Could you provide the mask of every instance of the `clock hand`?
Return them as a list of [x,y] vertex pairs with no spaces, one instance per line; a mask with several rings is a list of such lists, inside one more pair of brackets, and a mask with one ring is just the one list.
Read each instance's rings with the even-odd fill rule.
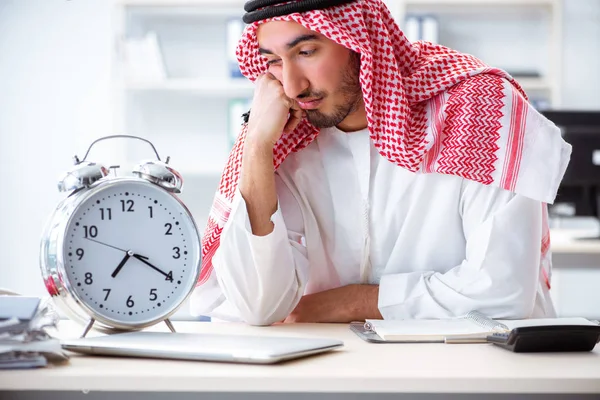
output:
[[132,251],[127,251],[126,254],[119,264],[116,268],[111,275],[112,278],[115,278],[120,271],[126,263],[130,257],[134,255]]
[[145,264],[152,268],[163,275],[169,280],[170,275],[166,273],[160,269],[150,263],[151,262],[145,261],[148,260],[148,257],[142,256],[138,254],[133,254],[133,257],[139,260]]
[[122,251],[127,253],[129,251],[113,246],[106,243],[100,242],[100,241],[89,238],[86,238],[86,239],[102,245],[113,248],[114,249]]

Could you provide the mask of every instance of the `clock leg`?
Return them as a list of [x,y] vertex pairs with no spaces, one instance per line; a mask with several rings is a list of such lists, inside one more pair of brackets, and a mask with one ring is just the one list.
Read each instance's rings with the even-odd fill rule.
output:
[[83,336],[82,334],[81,338],[84,338],[91,329],[95,322],[95,319],[92,318],[89,322],[84,331]]
[[164,321],[165,323],[168,327],[172,333],[176,333],[176,331],[174,327],[169,319],[165,319]]

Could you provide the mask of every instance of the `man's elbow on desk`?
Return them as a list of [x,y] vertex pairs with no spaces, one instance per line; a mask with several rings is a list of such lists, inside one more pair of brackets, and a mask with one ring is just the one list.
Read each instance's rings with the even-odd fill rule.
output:
[[[429,282],[428,296],[420,296],[402,299],[397,296],[402,290],[388,288],[387,302],[380,298],[380,286],[353,284],[302,296],[301,291],[292,287],[277,293],[256,293],[252,296],[241,296],[225,289],[225,293],[229,292],[229,300],[238,310],[240,319],[248,324],[258,326],[266,326],[283,321],[287,323],[343,323],[367,319],[442,318],[459,316],[473,310],[477,310],[493,318],[512,319],[520,319],[531,318],[535,308],[537,290],[537,286],[520,280],[515,280],[493,283],[488,281],[487,285],[471,285],[471,291],[458,292],[450,289],[445,284],[442,291],[434,280]],[[388,296],[393,292],[396,296]]]
[[277,322],[281,322],[283,319],[271,318],[263,316],[256,314],[252,315],[251,315],[244,318],[244,323],[245,321],[248,325],[257,326],[268,326],[272,325]]
[[543,287],[538,275],[531,269],[517,272],[503,276],[494,276],[488,286],[483,285],[480,289],[473,288],[475,304],[479,303],[478,311],[482,312],[491,318],[514,319],[525,319],[534,317],[536,302],[544,298],[543,291]]
[[535,307],[537,291],[537,285],[522,281],[520,282],[515,281],[511,282],[499,282],[490,288],[486,296],[480,299],[474,298],[474,304],[471,308],[476,309],[489,317],[497,319],[524,319],[531,318]]
[[257,290],[255,293],[244,296],[234,290],[224,290],[229,301],[234,305],[238,312],[241,320],[250,325],[257,326],[267,326],[284,320],[296,306],[301,295],[295,283],[286,290],[279,290],[276,292],[268,292]]
[[261,298],[254,298],[240,304],[239,301],[231,301],[235,304],[240,316],[241,320],[250,325],[257,326],[268,326],[284,320],[290,313],[295,303],[293,303],[288,306],[284,306],[281,302],[277,304],[270,302],[261,301]]
[[439,273],[392,274],[383,276],[380,283],[380,296],[378,305],[384,319],[422,319],[459,317],[471,311],[476,310],[481,312],[492,318],[515,319],[531,318],[537,298],[538,287],[537,279],[534,275],[514,277],[504,274],[500,276],[491,276],[485,273],[477,274],[477,279],[472,280],[469,284],[458,285],[458,281],[448,274]]
[[505,298],[500,300],[497,311],[488,313],[491,318],[514,319],[524,319],[531,318],[534,311],[536,297],[536,293],[535,289],[522,289],[518,291],[515,291]]

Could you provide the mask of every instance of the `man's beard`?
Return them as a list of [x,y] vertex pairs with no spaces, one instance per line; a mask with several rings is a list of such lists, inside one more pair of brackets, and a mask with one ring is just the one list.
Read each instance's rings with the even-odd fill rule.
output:
[[[339,90],[344,100],[343,104],[337,105],[332,113],[328,114],[323,113],[317,110],[306,110],[307,120],[314,126],[318,128],[327,128],[339,125],[347,116],[356,111],[362,99],[362,92],[359,81],[360,65],[360,55],[355,52],[351,52],[349,63],[343,74],[341,86]],[[323,97],[323,92],[311,92],[301,97],[316,98]]]

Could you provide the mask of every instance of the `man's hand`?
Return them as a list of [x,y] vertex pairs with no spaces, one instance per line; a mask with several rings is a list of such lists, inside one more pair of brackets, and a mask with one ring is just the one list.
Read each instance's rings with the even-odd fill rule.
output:
[[312,322],[313,323],[346,323],[354,321],[362,321],[366,319],[383,319],[378,309],[378,300],[379,286],[375,285],[349,285],[346,286],[318,293],[303,296],[299,303],[289,316],[285,319],[284,323]]
[[282,85],[272,74],[268,73],[261,76],[256,80],[255,89],[248,126],[247,140],[253,145],[272,149],[283,133],[288,133],[294,130],[302,119],[303,111],[295,100],[288,98],[285,93]]
[[282,84],[270,74],[265,74],[257,79],[246,139],[242,159],[242,166],[239,184],[239,190],[245,201],[253,234],[259,236],[265,236],[273,231],[273,225],[270,218],[277,209],[277,197],[275,184],[273,158],[273,147],[284,132],[292,131],[299,123],[302,117],[302,111],[296,101],[289,99],[285,94]]

